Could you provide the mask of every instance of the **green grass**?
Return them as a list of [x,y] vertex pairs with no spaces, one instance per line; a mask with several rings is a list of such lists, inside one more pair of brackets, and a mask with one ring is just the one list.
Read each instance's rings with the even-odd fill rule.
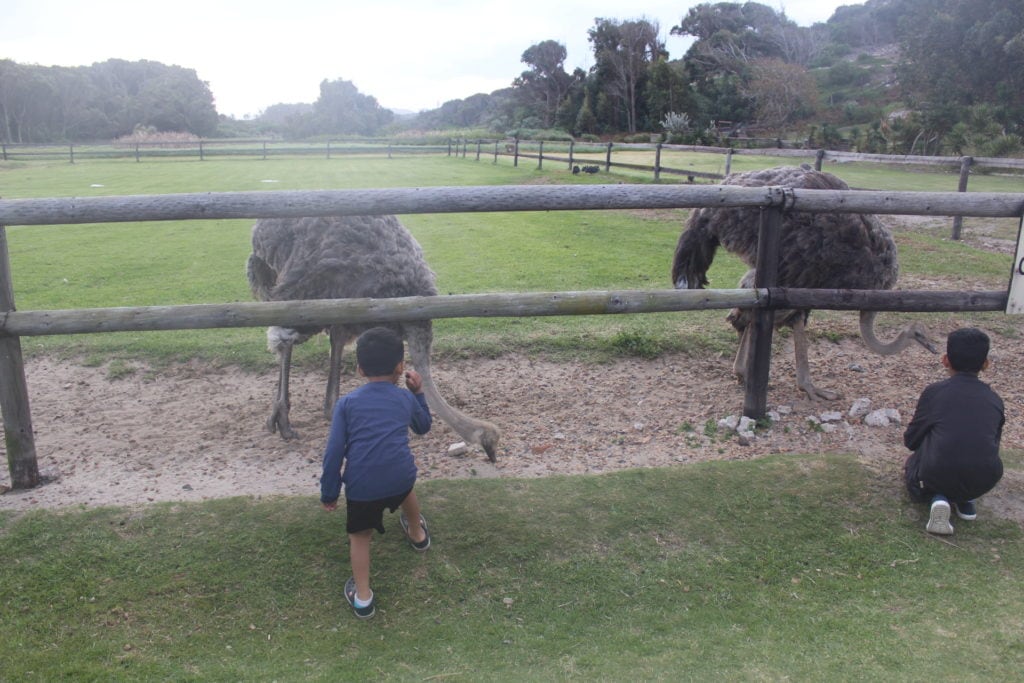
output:
[[753,462],[715,463],[603,475],[524,480],[430,481],[418,487],[435,536],[432,551],[421,557],[404,545],[393,518],[374,544],[374,582],[379,614],[368,623],[354,619],[339,591],[349,572],[342,516],[323,513],[313,498],[243,499],[125,509],[0,514],[0,553],[6,560],[0,579],[0,669],[5,680],[457,680],[1012,680],[1023,667],[1024,546],[1020,527],[983,509],[977,523],[959,523],[951,540],[924,534],[921,510],[905,502],[896,483],[864,470],[852,457],[777,456]]
[[[590,211],[411,215],[403,219],[422,244],[443,293],[668,288],[671,256],[687,210],[667,211]],[[234,302],[251,300],[244,274],[251,220],[216,220],[67,226],[13,226],[8,228],[16,303],[23,310]],[[548,163],[542,172],[526,160],[515,169],[505,157],[495,164],[485,155],[479,163],[470,158],[437,157],[385,158],[375,157],[178,160],[147,161],[99,160],[0,164],[0,181],[4,198],[150,194],[216,191],[615,182],[631,179],[621,175],[572,176],[559,164]],[[512,347],[528,353],[588,355],[596,360],[626,353],[647,356],[667,351],[730,352],[735,340],[720,311],[679,314],[444,320],[436,322],[436,349],[443,354],[498,354]],[[47,352],[102,361],[139,359],[157,365],[196,358],[216,364],[263,367],[271,363],[260,329],[217,330],[24,338],[26,354]],[[1010,258],[945,241],[946,230],[929,229],[899,233],[904,274],[924,273],[949,279],[951,287],[988,288],[1005,286]],[[855,174],[872,171],[871,185],[899,189],[947,189],[943,175],[913,173],[875,166],[847,164],[832,169],[854,184],[864,179]],[[709,273],[712,288],[733,288],[745,269],[736,258],[721,252]],[[736,156],[736,170],[787,162],[759,157]],[[307,344],[296,352],[296,363],[320,362],[320,351]],[[716,155],[690,155],[693,164],[721,163]],[[1020,185],[1020,180],[983,176],[978,181],[1006,182]]]

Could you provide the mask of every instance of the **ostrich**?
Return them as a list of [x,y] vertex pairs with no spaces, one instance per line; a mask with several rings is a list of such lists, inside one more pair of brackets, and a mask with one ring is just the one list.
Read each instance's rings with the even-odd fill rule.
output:
[[[890,289],[896,284],[898,273],[896,246],[889,232],[874,216],[857,214],[794,213],[785,214],[780,233],[778,284],[787,288]],[[706,274],[719,244],[738,256],[751,268],[740,281],[740,287],[751,288],[754,282],[759,223],[757,209],[730,208],[722,209],[701,208],[694,211],[678,241],[672,269],[672,279],[677,289],[696,289],[708,284]],[[805,164],[798,167],[782,167],[729,175],[722,184],[745,186],[778,186],[807,189],[847,190],[849,186],[833,174],[815,171]],[[809,310],[780,310],[775,313],[774,326],[791,326],[793,331],[797,384],[810,398],[833,400],[841,396],[836,392],[816,387],[810,377],[806,331]],[[923,328],[914,322],[888,343],[880,341],[874,333],[875,311],[861,311],[860,332],[869,349],[884,356],[894,354],[916,342],[937,353]],[[742,382],[746,377],[752,315],[749,310],[734,309],[727,318],[741,335],[733,370]]]
[[[252,231],[252,251],[247,264],[247,274],[252,293],[262,301],[347,298],[381,298],[436,295],[434,274],[425,262],[421,247],[394,216],[350,216],[334,217],[257,220]],[[465,440],[482,446],[491,462],[496,460],[495,450],[501,434],[493,424],[467,416],[448,404],[436,389],[429,369],[433,327],[430,320],[391,324],[408,342],[411,360],[423,379],[423,386],[430,408]],[[267,329],[268,348],[279,357],[280,365],[276,395],[266,428],[286,439],[298,437],[289,420],[289,377],[292,348],[325,329],[317,326],[286,328],[274,326]],[[326,329],[330,338],[331,352],[324,411],[329,420],[339,395],[342,350],[345,344],[373,325],[335,324]]]

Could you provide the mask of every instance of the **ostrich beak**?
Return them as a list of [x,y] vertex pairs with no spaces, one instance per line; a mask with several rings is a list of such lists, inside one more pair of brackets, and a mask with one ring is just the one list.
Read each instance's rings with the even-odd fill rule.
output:
[[686,275],[681,275],[674,284],[674,289],[688,289],[688,281]]
[[912,339],[934,354],[938,354],[939,352],[938,348],[926,334],[919,330],[914,330]]
[[493,445],[485,445],[483,447],[487,455],[490,462],[492,463],[496,463],[496,453]]

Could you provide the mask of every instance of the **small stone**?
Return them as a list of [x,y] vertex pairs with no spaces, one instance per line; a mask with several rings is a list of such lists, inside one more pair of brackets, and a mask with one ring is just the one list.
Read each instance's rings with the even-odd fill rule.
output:
[[468,445],[464,442],[458,442],[450,445],[448,449],[448,456],[458,456],[466,454],[468,450]]
[[843,416],[841,412],[835,411],[828,411],[823,413],[819,416],[822,423],[838,422],[842,420]]
[[852,418],[859,418],[865,416],[869,411],[870,413],[871,400],[867,398],[857,398],[852,404],[847,415]]

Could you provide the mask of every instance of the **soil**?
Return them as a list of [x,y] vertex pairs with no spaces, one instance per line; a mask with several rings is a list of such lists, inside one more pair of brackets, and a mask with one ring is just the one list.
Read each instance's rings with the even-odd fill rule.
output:
[[[811,348],[812,375],[819,386],[840,390],[845,397],[835,402],[812,402],[795,388],[791,337],[777,336],[768,400],[775,422],[747,437],[717,425],[720,420],[742,413],[743,391],[731,374],[732,357],[669,355],[653,360],[624,359],[606,364],[544,361],[513,354],[494,359],[435,359],[434,376],[443,395],[464,412],[493,421],[504,431],[495,465],[478,448],[461,455],[448,454],[458,436],[440,420],[428,436],[411,436],[422,479],[481,477],[530,477],[601,472],[713,460],[744,460],[777,453],[850,452],[877,473],[882,486],[900,495],[899,471],[906,455],[901,436],[923,386],[945,376],[938,357],[917,346],[891,358],[870,353],[856,335],[856,313],[828,328],[843,338],[838,343],[821,338]],[[142,505],[160,501],[194,501],[230,496],[317,495],[320,464],[328,427],[322,411],[325,374],[301,370],[292,373],[292,420],[301,437],[287,442],[264,428],[277,375],[187,364],[156,372],[138,365],[129,373],[47,357],[28,359],[26,370],[42,485],[32,490],[11,490],[8,472],[0,473],[0,510]],[[981,509],[1024,522],[1024,475],[1019,468],[1019,450],[1024,449],[1024,346],[1016,343],[1024,329],[1022,322],[1010,317],[994,337],[993,367],[983,376],[1003,398],[1008,412],[1002,448],[1018,452],[1000,485],[983,499]],[[868,399],[871,410],[892,409],[899,417],[885,426],[872,426],[848,414],[856,399]],[[342,392],[356,388],[358,378],[344,375]],[[996,239],[995,250],[1012,253],[1013,243]],[[903,288],[922,287],[920,282],[904,281]],[[939,339],[953,328],[932,330]],[[929,282],[925,288],[952,288]]]
[[[665,356],[654,360],[626,359],[599,365],[543,361],[512,354],[496,359],[448,361],[434,365],[435,380],[450,402],[469,414],[489,418],[504,430],[495,465],[476,447],[461,455],[449,455],[449,447],[460,438],[442,421],[425,437],[411,436],[422,479],[481,477],[529,477],[600,472],[712,460],[742,460],[778,453],[851,452],[890,483],[893,495],[899,495],[899,470],[906,453],[901,440],[921,387],[944,376],[936,357],[917,347],[889,359],[873,355],[856,339],[816,342],[811,363],[817,385],[841,390],[845,397],[835,402],[812,402],[794,387],[791,340],[784,339],[775,351],[768,407],[777,421],[749,437],[717,425],[720,420],[742,412],[743,391],[731,374],[732,358]],[[320,463],[328,427],[322,413],[324,378],[319,372],[295,371],[292,377],[292,419],[300,438],[288,442],[264,429],[277,374],[260,374],[188,364],[155,374],[142,366],[113,380],[107,370],[49,358],[34,358],[26,364],[38,460],[44,484],[32,490],[9,490],[0,496],[0,509],[130,506],[161,501],[194,501],[228,496],[317,495]],[[1021,449],[1024,442],[1022,424],[1024,348],[1003,343],[986,378],[1003,397],[1008,410],[1003,448]],[[1009,469],[1003,482],[981,505],[1024,522],[1021,473]],[[871,409],[894,409],[900,417],[886,426],[871,426],[848,414],[855,399],[869,399]],[[343,392],[358,386],[357,377],[343,376]],[[0,480],[0,490],[10,487],[6,472]]]

